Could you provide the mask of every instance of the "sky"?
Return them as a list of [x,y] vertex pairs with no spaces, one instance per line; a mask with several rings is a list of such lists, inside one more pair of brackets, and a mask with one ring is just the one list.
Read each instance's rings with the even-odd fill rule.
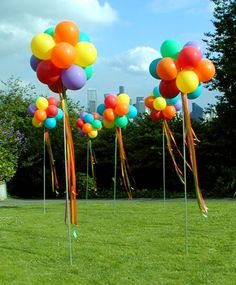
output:
[[[100,0],[42,0],[38,1],[26,0],[1,0],[0,21],[0,80],[6,80],[11,76],[21,79],[25,83],[32,83],[42,95],[52,95],[47,86],[38,81],[35,73],[29,65],[31,55],[30,44],[33,36],[66,19],[74,21],[78,24],[79,30],[89,35],[98,52],[98,58],[94,65],[94,72],[92,77],[83,88],[77,91],[71,91],[67,94],[74,100],[80,101],[81,105],[87,106],[87,89],[96,88],[98,96],[98,103],[103,103],[103,97],[105,93],[118,93],[119,86],[125,86],[125,92],[131,97],[133,104],[138,96],[147,97],[159,81],[150,76],[148,69],[151,60],[160,57],[159,49],[163,41],[167,39],[175,39],[184,44],[191,40],[201,42],[205,51],[206,47],[202,40],[205,32],[214,31],[212,22],[214,6],[212,2],[208,0],[111,0],[104,1]],[[209,92],[205,87],[202,95],[194,101],[205,109],[208,103],[216,103],[215,95],[220,94],[216,91]]]

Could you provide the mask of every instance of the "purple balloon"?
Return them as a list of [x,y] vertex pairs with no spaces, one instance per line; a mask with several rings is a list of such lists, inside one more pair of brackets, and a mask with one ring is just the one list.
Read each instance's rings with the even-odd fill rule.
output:
[[176,104],[174,104],[174,106],[177,112],[182,110],[182,104],[181,100],[178,100]]
[[184,47],[189,46],[190,46],[197,48],[200,52],[202,58],[203,56],[203,52],[202,47],[200,43],[196,41],[191,41],[187,42],[184,46]]
[[81,137],[86,137],[87,135],[80,129],[79,128],[79,133]]
[[85,123],[85,116],[89,113],[85,112],[81,112],[80,117]]
[[37,58],[33,55],[32,55],[30,59],[30,65],[33,70],[36,71],[38,66],[41,61],[41,60]]
[[36,105],[33,103],[31,103],[28,108],[28,113],[33,116],[37,109]]
[[69,68],[62,71],[61,77],[63,85],[64,86],[68,89],[73,90],[78,90],[82,88],[85,84],[87,79],[86,76],[84,69],[79,66],[75,65],[73,65],[69,67]]

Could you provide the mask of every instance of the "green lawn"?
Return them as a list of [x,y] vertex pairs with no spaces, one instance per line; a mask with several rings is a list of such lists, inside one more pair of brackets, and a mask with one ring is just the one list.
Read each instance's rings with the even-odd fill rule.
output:
[[188,253],[185,252],[185,206],[183,201],[172,200],[165,203],[161,201],[105,201],[78,201],[78,211],[79,225],[78,230],[79,240],[73,239],[73,266],[69,262],[67,229],[64,223],[64,202],[47,202],[46,214],[43,213],[43,205],[39,202],[23,204],[13,202],[5,205],[0,203],[0,284],[51,284],[93,284],[122,284],[148,285],[155,284],[215,284],[236,284],[236,205],[234,200],[213,200],[207,201],[209,209],[209,218],[204,218],[199,212],[196,201],[188,201]]

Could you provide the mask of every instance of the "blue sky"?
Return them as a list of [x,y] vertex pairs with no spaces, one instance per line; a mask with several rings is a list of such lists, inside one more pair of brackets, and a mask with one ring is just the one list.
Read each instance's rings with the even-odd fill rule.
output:
[[[37,86],[38,91],[46,95],[50,93],[47,87],[39,82],[29,64],[31,54],[30,45],[31,40],[34,35],[43,31],[48,27],[66,19],[71,19],[77,23],[81,31],[85,32],[90,36],[98,51],[98,59],[94,66],[94,73],[83,89],[68,93],[75,100],[79,100],[82,105],[86,105],[88,88],[96,88],[98,92],[98,101],[102,102],[104,93],[117,93],[119,85],[124,85],[126,91],[134,102],[137,96],[148,96],[151,91],[158,83],[148,72],[149,63],[159,56],[159,50],[162,42],[166,39],[173,38],[185,43],[191,40],[201,41],[204,36],[204,32],[212,31],[213,5],[211,1],[205,0],[145,0],[110,0],[106,1],[90,0],[53,0],[49,1],[43,0],[39,1],[23,0],[1,0],[0,23],[0,56],[1,60],[0,71],[0,79],[6,80],[12,75],[21,79],[25,82],[30,82]],[[214,96],[218,94],[216,91],[210,92],[205,89],[203,93],[195,102],[204,107],[209,103],[215,103]]]

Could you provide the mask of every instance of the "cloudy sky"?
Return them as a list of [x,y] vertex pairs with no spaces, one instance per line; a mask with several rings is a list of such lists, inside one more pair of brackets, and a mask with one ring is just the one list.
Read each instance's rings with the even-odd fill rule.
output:
[[[42,0],[38,1],[26,0],[1,0],[0,19],[0,80],[7,80],[11,75],[25,82],[33,83],[40,93],[47,95],[49,92],[46,86],[39,82],[29,64],[31,55],[30,44],[32,37],[37,34],[65,19],[74,20],[78,25],[80,30],[88,34],[98,51],[98,59],[94,67],[94,74],[83,89],[69,93],[71,97],[80,101],[82,105],[86,105],[88,88],[97,88],[98,98],[102,102],[104,93],[117,93],[120,85],[124,85],[126,91],[133,100],[138,96],[148,96],[151,91],[158,83],[148,72],[149,63],[159,56],[159,50],[162,42],[166,39],[173,38],[185,43],[191,40],[202,41],[205,32],[213,31],[212,19],[213,7],[211,0],[196,0],[192,1],[186,0],[110,0],[106,1],[98,0]],[[204,108],[209,103],[214,103],[216,92],[210,92],[205,89],[202,95],[195,101]]]

